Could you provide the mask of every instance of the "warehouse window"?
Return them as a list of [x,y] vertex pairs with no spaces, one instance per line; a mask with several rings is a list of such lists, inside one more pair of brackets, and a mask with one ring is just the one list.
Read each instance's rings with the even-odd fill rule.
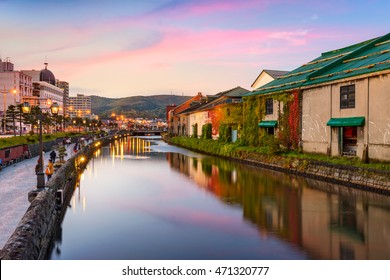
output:
[[340,109],[353,108],[355,108],[355,85],[349,85],[347,86],[341,86],[340,89]]
[[266,115],[272,115],[273,113],[273,98],[267,98],[266,101]]

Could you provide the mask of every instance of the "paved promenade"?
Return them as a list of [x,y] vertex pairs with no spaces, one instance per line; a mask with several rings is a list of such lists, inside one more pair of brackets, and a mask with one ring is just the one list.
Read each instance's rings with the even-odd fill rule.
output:
[[[28,193],[36,187],[37,179],[35,172],[35,166],[39,157],[33,157],[35,158],[28,159],[7,167],[0,171],[0,248],[3,248],[7,241],[14,231],[31,203],[28,202]],[[72,150],[73,145],[69,145],[67,149],[67,155],[64,159],[67,159],[74,154]],[[44,154],[44,162],[46,167],[50,151]]]

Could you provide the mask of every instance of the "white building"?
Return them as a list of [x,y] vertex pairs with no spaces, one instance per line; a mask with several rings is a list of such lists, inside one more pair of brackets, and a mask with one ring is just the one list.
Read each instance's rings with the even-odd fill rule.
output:
[[11,105],[16,105],[20,103],[25,101],[23,97],[31,97],[33,94],[33,89],[32,78],[24,73],[20,71],[14,71],[14,66],[9,60],[3,61],[0,58],[0,91],[2,95],[0,99],[0,110],[1,114]]
[[67,111],[69,106],[69,83],[65,81],[56,80],[56,85],[57,87],[62,89],[63,91],[63,115],[65,116],[69,116],[69,112]]
[[262,71],[255,80],[252,84],[251,87],[254,89],[256,89],[274,80],[287,74],[288,72],[289,71],[273,70],[262,70]]
[[43,112],[49,112],[51,104],[55,102],[60,106],[59,114],[63,116],[63,100],[64,90],[56,86],[56,80],[54,75],[51,71],[47,69],[47,63],[45,63],[45,69],[41,70],[22,70],[21,72],[27,75],[32,77],[33,85],[33,93],[31,97],[26,97],[22,99],[29,102],[31,106],[39,106]]
[[77,96],[75,97],[69,97],[69,102],[67,110],[68,113],[71,118],[79,117],[82,118],[91,118],[92,114],[91,113],[91,98],[90,96],[86,96],[82,94],[77,94]]

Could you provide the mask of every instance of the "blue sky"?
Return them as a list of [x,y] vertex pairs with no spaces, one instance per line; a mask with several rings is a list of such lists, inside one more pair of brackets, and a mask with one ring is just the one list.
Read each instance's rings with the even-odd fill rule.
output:
[[291,0],[229,0],[225,1],[207,0],[162,1],[158,0],[135,0],[131,1],[107,0],[38,1],[0,0],[0,49],[2,59],[9,57],[17,70],[32,69],[41,69],[46,59],[56,78],[70,82],[71,96],[80,93],[114,97],[159,94],[176,94],[193,95],[199,92],[214,94],[239,85],[248,89],[262,69],[291,70],[317,57],[323,52],[342,47],[389,33],[390,27],[388,16],[390,9],[390,1],[384,0],[335,0],[321,1]]

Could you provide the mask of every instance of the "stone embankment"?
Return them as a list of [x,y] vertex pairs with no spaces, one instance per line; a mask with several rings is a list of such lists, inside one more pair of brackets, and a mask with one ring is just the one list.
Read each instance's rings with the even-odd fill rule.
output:
[[[294,159],[277,155],[273,156],[268,155],[264,156],[257,154],[252,157],[248,156],[244,158],[239,158],[229,157],[228,159],[260,167],[289,173],[333,183],[366,190],[383,194],[390,195],[390,172],[388,171],[349,166],[317,161],[306,159]],[[189,149],[191,148],[181,144],[173,143],[169,137],[163,137],[164,141],[176,145]],[[208,154],[208,153],[199,149],[191,149],[195,151]],[[214,156],[221,156],[217,154],[210,154]]]
[[278,157],[277,161],[271,163],[267,162],[261,162],[248,159],[241,160],[235,159],[236,160],[261,167],[280,171],[320,180],[328,182],[380,193],[390,195],[390,172],[379,170],[367,169],[351,166],[347,166],[302,159],[289,159]]
[[90,158],[93,156],[94,152],[102,146],[106,145],[121,136],[112,136],[110,137],[102,138],[95,141],[83,148],[73,156],[55,172],[51,179],[43,190],[35,190],[29,193],[29,199],[31,203],[25,214],[12,235],[3,248],[0,253],[0,259],[5,260],[35,260],[47,258],[49,248],[57,227],[61,222],[65,213],[77,183]]

